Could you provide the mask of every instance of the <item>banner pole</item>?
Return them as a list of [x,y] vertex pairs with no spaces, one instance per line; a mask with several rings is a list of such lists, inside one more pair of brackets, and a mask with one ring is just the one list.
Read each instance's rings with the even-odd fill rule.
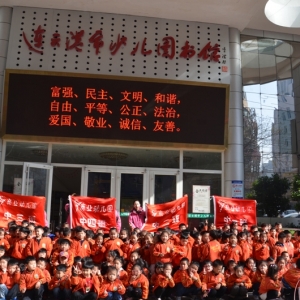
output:
[[69,203],[69,207],[70,213],[69,211],[70,219],[70,227],[72,230],[72,202],[71,195],[68,196]]
[[216,207],[215,196],[212,196],[213,200],[214,208],[214,224],[216,224]]

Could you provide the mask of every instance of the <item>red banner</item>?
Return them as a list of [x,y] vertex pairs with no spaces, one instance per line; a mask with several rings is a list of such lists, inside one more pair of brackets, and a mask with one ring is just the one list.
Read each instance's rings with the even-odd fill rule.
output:
[[230,224],[234,221],[238,222],[238,226],[240,226],[244,223],[246,223],[250,226],[257,224],[256,213],[256,200],[237,199],[214,196],[214,208],[215,224],[218,228],[224,226],[224,224]]
[[185,196],[179,199],[169,202],[163,204],[147,205],[147,220],[145,225],[142,229],[151,232],[157,231],[158,228],[168,227],[174,230],[178,230],[180,222],[187,224],[188,199],[186,194]]
[[86,197],[76,196],[69,196],[70,205],[70,209],[71,229],[77,226],[81,226],[86,229],[96,230],[97,229],[103,229],[104,232],[108,232],[111,227],[116,227],[116,223],[115,206],[116,198],[106,198],[108,199],[100,198]]
[[45,226],[45,212],[44,214],[46,199],[45,197],[31,196],[25,196],[8,193],[0,192],[0,227],[7,228],[7,223],[11,221],[15,221],[19,224],[24,220],[35,223],[36,225],[40,225]]

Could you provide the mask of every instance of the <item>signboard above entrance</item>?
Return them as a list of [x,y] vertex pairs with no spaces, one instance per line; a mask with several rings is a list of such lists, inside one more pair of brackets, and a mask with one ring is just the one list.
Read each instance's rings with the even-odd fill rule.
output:
[[96,77],[58,76],[52,73],[45,73],[24,74],[12,71],[6,73],[6,121],[4,125],[6,135],[16,135],[78,138],[105,140],[155,142],[206,145],[216,147],[225,146],[226,132],[228,85],[201,85],[193,83],[157,82],[148,82],[133,78],[111,77]]

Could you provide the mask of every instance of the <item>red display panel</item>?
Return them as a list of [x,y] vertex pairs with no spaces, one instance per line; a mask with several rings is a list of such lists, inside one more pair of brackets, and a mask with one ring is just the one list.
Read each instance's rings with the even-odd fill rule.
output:
[[226,107],[227,86],[217,86],[192,85],[176,83],[134,81],[127,78],[86,78],[67,76],[8,73],[8,88],[6,102],[5,134],[14,135],[85,138],[113,140],[199,144],[203,144],[220,146],[225,144]]

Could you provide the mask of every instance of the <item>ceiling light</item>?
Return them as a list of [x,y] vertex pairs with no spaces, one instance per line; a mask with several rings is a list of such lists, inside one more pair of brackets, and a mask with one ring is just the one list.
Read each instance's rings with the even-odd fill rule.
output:
[[268,20],[277,25],[285,27],[298,28],[300,27],[300,1],[298,0],[269,0],[266,5],[265,8],[265,14],[268,19]]

